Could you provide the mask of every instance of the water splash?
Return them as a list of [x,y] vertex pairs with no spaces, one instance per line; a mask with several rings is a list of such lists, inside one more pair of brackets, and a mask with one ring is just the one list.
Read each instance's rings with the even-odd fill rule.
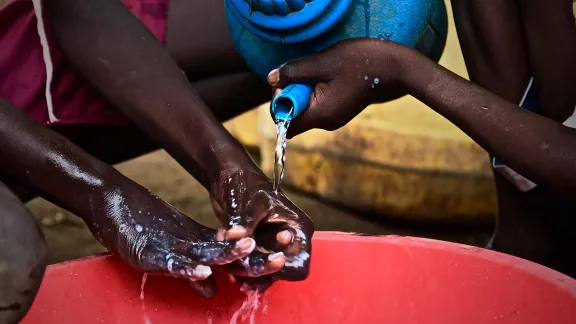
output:
[[260,305],[260,300],[261,294],[256,290],[249,290],[247,286],[243,285],[241,289],[247,296],[240,308],[235,312],[230,320],[230,324],[238,324],[238,319],[241,319],[242,322],[246,322],[248,319],[250,324],[255,324],[255,317]]
[[147,280],[148,274],[143,274],[141,285],[141,288],[140,299],[142,307],[143,315],[143,320],[145,324],[151,324],[151,321],[146,310],[146,308],[144,298],[145,298],[144,291],[145,284]]
[[277,119],[275,123],[276,123],[277,136],[277,141],[275,151],[274,175],[273,188],[277,194],[280,187],[280,184],[284,174],[285,164],[285,156],[286,140],[287,132],[290,122],[289,120],[285,120]]

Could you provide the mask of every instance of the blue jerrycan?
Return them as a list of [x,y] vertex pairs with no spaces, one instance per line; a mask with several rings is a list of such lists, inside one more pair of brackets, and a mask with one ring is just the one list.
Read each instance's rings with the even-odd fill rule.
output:
[[[236,47],[250,68],[262,78],[266,78],[268,73],[285,62],[321,51],[340,41],[352,38],[377,38],[393,41],[416,49],[431,59],[438,61],[444,49],[448,26],[447,16],[444,0],[225,0],[225,8],[228,25]],[[315,85],[303,84],[294,84],[285,88],[271,103],[271,113],[275,119],[289,120],[300,115],[307,107]]]

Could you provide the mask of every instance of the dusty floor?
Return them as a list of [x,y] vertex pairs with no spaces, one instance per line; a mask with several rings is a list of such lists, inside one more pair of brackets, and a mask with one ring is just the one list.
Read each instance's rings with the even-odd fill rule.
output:
[[[491,225],[478,225],[465,228],[448,228],[444,226],[421,226],[417,228],[405,224],[387,223],[377,219],[356,214],[321,202],[285,188],[289,197],[313,219],[318,230],[333,230],[377,234],[391,234],[421,236],[481,246],[487,242],[491,231]],[[158,151],[128,162],[118,165],[118,169],[126,175],[157,194],[196,220],[206,225],[216,227],[218,222],[213,215],[206,191],[169,156],[163,151]],[[83,222],[77,217],[41,199],[35,199],[27,205],[40,221],[49,246],[49,262],[53,263],[101,252],[103,249],[87,229]]]

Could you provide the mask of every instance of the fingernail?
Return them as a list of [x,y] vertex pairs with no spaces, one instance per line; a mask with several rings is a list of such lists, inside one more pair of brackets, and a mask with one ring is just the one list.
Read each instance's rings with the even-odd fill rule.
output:
[[269,73],[267,78],[269,83],[272,85],[274,85],[278,83],[279,81],[279,70],[277,69],[275,69]]
[[226,229],[222,228],[219,228],[217,231],[216,236],[216,240],[219,241],[224,241],[226,237]]
[[277,240],[281,243],[287,244],[288,242],[289,244],[292,239],[292,236],[290,232],[287,230],[283,230],[285,231],[282,231],[277,234]]
[[251,238],[244,238],[235,243],[236,248],[240,248],[242,252],[250,252],[255,248],[256,242]]
[[268,260],[271,262],[277,261],[282,259],[284,258],[284,254],[281,252],[277,252],[279,253],[275,253],[268,256]]
[[226,234],[226,238],[232,240],[239,239],[245,236],[246,236],[247,232],[245,228],[243,226],[235,225],[228,230]]
[[204,279],[208,277],[212,274],[211,268],[207,266],[201,265],[197,265],[193,270],[193,276],[197,278],[202,278]]

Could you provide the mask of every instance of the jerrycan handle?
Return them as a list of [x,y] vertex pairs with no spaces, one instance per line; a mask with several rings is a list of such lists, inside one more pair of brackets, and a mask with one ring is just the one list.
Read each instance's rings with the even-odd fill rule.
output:
[[308,107],[311,96],[314,90],[314,86],[303,84],[291,84],[285,88],[272,100],[270,108],[272,116],[276,120],[291,120],[305,111]]

